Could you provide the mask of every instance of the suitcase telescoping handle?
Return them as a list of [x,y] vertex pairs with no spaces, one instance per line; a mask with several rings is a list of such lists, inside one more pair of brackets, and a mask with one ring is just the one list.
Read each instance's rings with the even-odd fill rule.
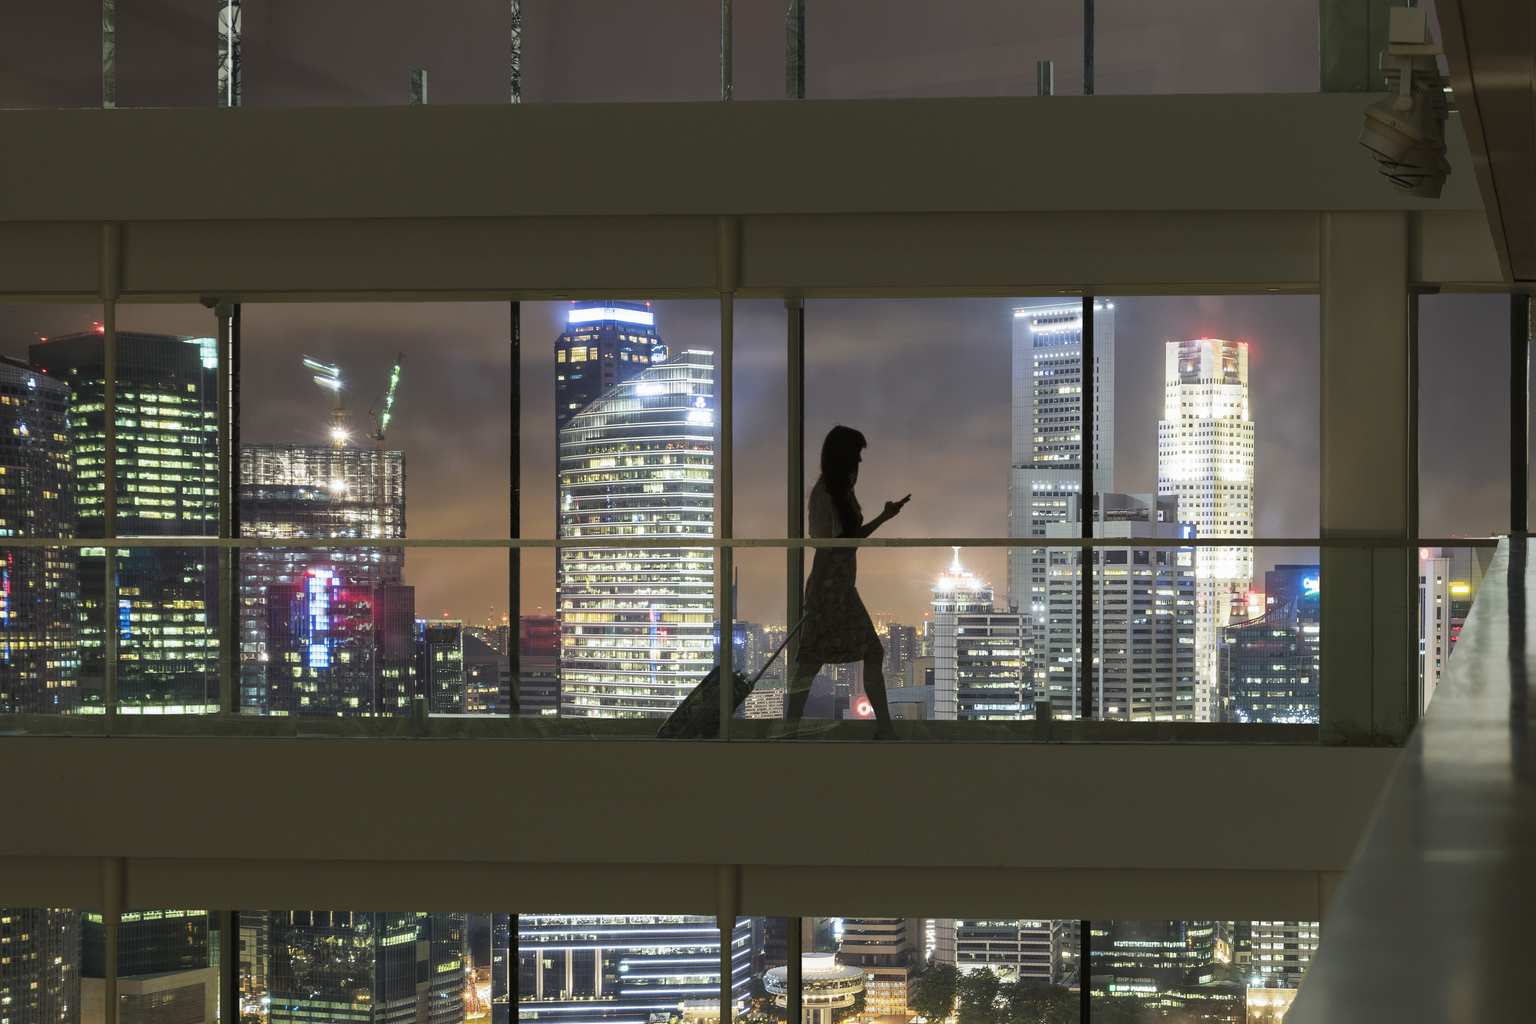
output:
[[754,687],[762,676],[787,646],[789,642],[796,634],[809,616],[808,612],[788,633],[783,641],[759,670],[751,679],[750,686]]

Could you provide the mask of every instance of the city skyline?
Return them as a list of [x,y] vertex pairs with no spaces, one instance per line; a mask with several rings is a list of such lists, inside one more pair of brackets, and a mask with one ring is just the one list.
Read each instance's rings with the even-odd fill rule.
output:
[[[325,443],[329,405],[301,372],[304,353],[343,366],[358,383],[353,416],[360,418],[383,387],[396,350],[408,354],[389,447],[423,454],[410,460],[411,536],[505,537],[510,422],[507,417],[509,311],[505,303],[424,304],[255,304],[244,307],[243,443]],[[1006,533],[1007,379],[989,380],[1005,363],[1011,309],[1031,300],[816,300],[807,304],[807,448],[812,467],[819,436],[837,420],[859,424],[871,438],[859,489],[865,504],[914,491],[913,503],[885,531],[894,536]],[[1257,536],[1315,535],[1318,503],[1317,306],[1315,297],[1208,296],[1118,299],[1117,490],[1134,494],[1156,489],[1155,425],[1164,402],[1160,384],[1130,388],[1125,380],[1161,381],[1164,341],[1205,336],[1250,341],[1253,417],[1264,425],[1255,447],[1256,470],[1265,482]],[[1483,397],[1507,363],[1507,310],[1487,296],[1449,295],[1421,298],[1422,365],[1426,367],[1422,420],[1422,519],[1424,535],[1481,535],[1499,530],[1508,492],[1502,466],[1508,414]],[[737,302],[737,536],[783,535],[783,308],[776,300]],[[554,349],[566,303],[523,303],[523,536],[554,535],[553,393]],[[422,613],[480,622],[507,613],[505,562],[473,550],[427,549],[413,552],[410,574]],[[922,622],[932,582],[951,559],[948,549],[910,549],[861,555],[861,579],[872,593],[905,598],[870,605],[902,622]],[[101,316],[97,305],[0,307],[0,352],[25,358],[31,341],[87,327]],[[783,554],[740,551],[742,619],[783,621]],[[713,302],[655,301],[657,316],[673,346],[713,348],[719,327]],[[213,317],[199,306],[124,305],[119,314],[121,329],[208,335]],[[554,557],[546,550],[523,553],[522,614],[554,611]],[[1001,550],[962,551],[967,566],[1001,590],[1007,578]],[[1256,574],[1275,564],[1316,561],[1307,549],[1258,549]],[[870,365],[857,354],[868,344],[883,346],[893,365]],[[962,338],[968,344],[933,347],[932,338]]]

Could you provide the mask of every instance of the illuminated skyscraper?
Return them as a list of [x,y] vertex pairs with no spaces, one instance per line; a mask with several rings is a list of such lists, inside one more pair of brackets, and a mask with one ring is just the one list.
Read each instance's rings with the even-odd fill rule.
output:
[[[163,1021],[214,1022],[217,1014],[219,974],[210,937],[218,935],[218,922],[212,913],[201,910],[123,911],[117,933],[119,1024],[158,1024]],[[101,913],[87,910],[81,914],[81,1024],[100,1024],[105,1020],[106,930]]]
[[274,1024],[458,1024],[465,1018],[464,963],[466,914],[396,912],[392,913],[318,912],[267,912],[271,942],[269,1020]]
[[1316,723],[1319,719],[1320,685],[1320,574],[1318,565],[1280,565],[1265,573],[1263,595],[1250,591],[1250,598],[1262,598],[1262,604],[1249,606],[1260,614],[1222,630],[1219,651],[1219,692],[1222,715],[1216,720],[1250,722]]
[[[116,557],[117,605],[104,620],[107,553],[101,548],[81,549],[79,574],[82,711],[102,708],[106,622],[117,632],[117,693],[120,712],[155,709],[199,713],[218,710],[216,615],[218,562],[212,547],[120,548]],[[217,534],[217,360],[215,339],[118,331],[117,336],[117,531],[119,536],[212,536]],[[102,334],[98,331],[53,338],[31,346],[32,362],[70,386],[69,432],[76,477],[77,536],[104,536],[105,402]]]
[[526,717],[556,717],[559,712],[559,671],[560,627],[556,616],[533,615],[520,617],[519,630],[519,715]]
[[[1248,345],[1211,338],[1165,344],[1165,413],[1159,424],[1159,495],[1178,500],[1178,522],[1193,524],[1197,538],[1252,538],[1254,534],[1254,428],[1248,405]],[[1197,550],[1196,683],[1197,720],[1209,721],[1216,707],[1215,694],[1219,674],[1218,647],[1221,631],[1235,615],[1245,617],[1242,605],[1253,575],[1253,549],[1247,545]]]
[[[382,479],[376,450],[316,445],[252,444],[240,446],[240,515],[242,536],[273,538],[336,538],[403,537],[405,530],[405,463],[403,451],[386,451]],[[377,585],[400,587],[403,581],[404,548],[395,547],[361,548],[317,547],[309,548],[245,548],[240,553],[241,711],[263,715],[274,712],[269,685],[269,588],[304,585],[311,569],[327,572],[337,585],[368,590]],[[380,714],[405,714],[405,708],[386,701]],[[358,693],[334,696],[340,708]]]
[[[1127,547],[1097,548],[1090,552],[1092,589],[1092,645],[1086,662],[1096,666],[1087,718],[1116,720],[1196,720],[1197,714],[1194,647],[1196,628],[1194,551],[1177,543],[1193,534],[1192,526],[1174,522],[1175,502],[1148,494],[1131,495],[1107,492],[1094,496],[1093,536],[1128,538]],[[1077,717],[1082,714],[1081,548],[1047,548],[1049,613],[1036,635],[1036,663],[1044,677],[1040,695],[1050,697],[1055,715]],[[1070,498],[1068,522],[1047,527],[1048,537],[1080,537],[1077,498]],[[1132,541],[1143,538],[1167,541],[1167,548],[1131,547]]]
[[[1012,449],[1009,491],[1009,537],[1044,538],[1048,525],[1066,522],[1067,500],[1082,493],[1082,403],[1087,383],[1093,386],[1093,490],[1114,490],[1115,315],[1113,302],[1094,302],[1094,364],[1091,382],[1084,377],[1082,301],[1070,302],[1015,308],[1013,316],[1012,363]],[[1045,645],[1038,638],[1047,627],[1048,554],[1046,548],[1008,548],[1008,606],[1027,617],[1036,658],[1032,670],[1037,688],[1044,683],[1045,672],[1039,660]]]
[[561,717],[666,717],[710,669],[714,660],[713,550],[707,547],[688,549],[646,548],[646,543],[711,538],[713,531],[714,433],[712,352],[689,350],[675,361],[651,367],[584,407],[559,433],[558,528],[561,539],[581,539],[592,547],[561,547],[557,564],[560,632]]
[[466,685],[463,624],[461,620],[443,619],[417,619],[415,625],[417,691],[427,699],[429,712],[435,714],[466,714]]
[[667,347],[656,334],[653,314],[648,303],[603,300],[575,302],[567,312],[567,327],[555,343],[556,369],[556,428],[561,429],[580,411],[610,389],[630,380],[649,367],[667,361]]
[[994,590],[989,584],[961,566],[957,547],[953,562],[947,571],[940,576],[933,589],[934,653],[934,676],[933,717],[937,720],[956,720],[959,711],[960,663],[957,639],[962,619],[991,615],[994,611]]
[[[67,713],[74,710],[78,695],[78,548],[0,547],[0,713]],[[0,537],[74,536],[74,486],[67,416],[71,398],[69,386],[21,360],[0,356]]]
[[0,1017],[14,1024],[78,1024],[80,1019],[81,913],[76,910],[0,908],[0,1013]]
[[[416,675],[414,588],[401,586],[352,582],[331,569],[310,568],[294,582],[267,586],[266,711],[274,715],[307,716],[358,715],[398,716],[408,714]],[[462,663],[457,674],[462,692]]]
[[[538,915],[520,915],[517,926],[519,1018],[541,1024],[645,1024],[652,1014],[679,1016],[682,1003],[714,1000],[717,1015],[720,990],[720,931],[713,916],[601,915]],[[750,997],[755,918],[738,917],[731,938],[733,1000],[737,1009]]]

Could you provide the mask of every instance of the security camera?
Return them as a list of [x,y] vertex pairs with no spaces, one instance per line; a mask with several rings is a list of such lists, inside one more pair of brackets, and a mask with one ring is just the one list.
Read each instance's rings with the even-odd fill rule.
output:
[[1426,198],[1438,198],[1451,168],[1445,158],[1444,123],[1449,113],[1445,90],[1448,80],[1439,75],[1436,58],[1444,49],[1432,43],[1424,8],[1395,7],[1390,9],[1389,46],[1380,56],[1380,65],[1391,95],[1367,107],[1360,142],[1372,152],[1382,172],[1400,193]]

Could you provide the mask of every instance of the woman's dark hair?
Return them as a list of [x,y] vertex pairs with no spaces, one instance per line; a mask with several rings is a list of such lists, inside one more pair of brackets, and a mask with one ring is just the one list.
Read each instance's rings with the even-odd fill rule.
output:
[[839,536],[850,536],[857,530],[859,518],[851,497],[853,478],[859,463],[859,455],[867,446],[866,438],[859,430],[838,424],[825,436],[820,457],[821,475],[828,494],[837,510],[842,530]]

